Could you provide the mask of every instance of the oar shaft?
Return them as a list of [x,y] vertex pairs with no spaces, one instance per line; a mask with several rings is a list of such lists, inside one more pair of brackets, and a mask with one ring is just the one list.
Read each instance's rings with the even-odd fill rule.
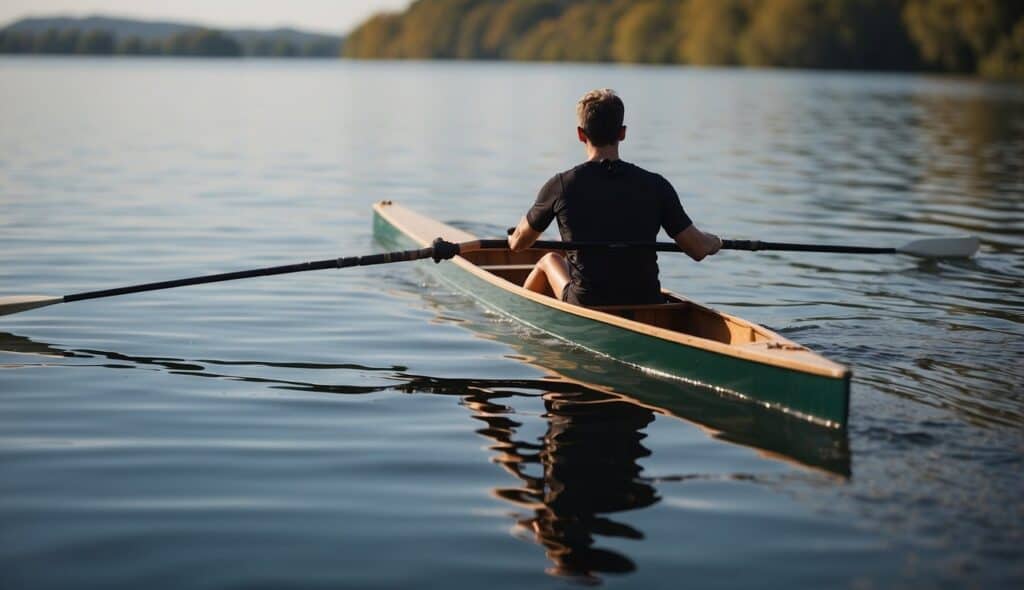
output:
[[370,255],[321,260],[278,266],[192,277],[180,279],[141,284],[103,290],[78,293],[64,296],[64,302],[70,302],[158,290],[241,279],[346,267],[375,265],[403,261],[416,260],[433,256],[434,248],[393,252]]
[[896,248],[888,248],[853,246],[787,243],[767,242],[752,240],[723,240],[723,249],[753,251],[769,250],[780,251],[793,251],[839,253],[868,254],[894,254],[898,252]]
[[[829,245],[766,242],[751,240],[723,240],[723,249],[751,251],[767,250],[867,254],[894,254],[899,251],[893,248]],[[570,241],[537,241],[530,247],[536,249],[566,250],[593,249],[615,250],[620,249],[649,249],[662,252],[680,252],[681,248],[674,242],[592,242]],[[498,249],[507,248],[507,242],[503,240],[480,240],[481,249]]]
[[[595,249],[611,250],[626,249],[650,249],[658,251],[677,252],[682,251],[675,243],[669,242],[598,242],[576,241],[551,241],[539,240],[529,247],[533,249],[562,250]],[[496,239],[485,239],[470,243],[462,244],[462,252],[467,252],[476,249],[508,249],[508,240]]]

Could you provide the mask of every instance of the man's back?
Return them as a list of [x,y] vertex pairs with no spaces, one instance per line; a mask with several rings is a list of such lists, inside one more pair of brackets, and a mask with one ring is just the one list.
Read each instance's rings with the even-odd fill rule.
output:
[[[509,248],[515,252],[531,246],[556,217],[564,240],[605,242],[630,241],[654,242],[660,226],[682,250],[698,261],[718,251],[722,244],[719,237],[699,231],[684,212],[673,187],[662,177],[620,160],[618,144],[625,139],[624,104],[610,88],[587,92],[577,104],[577,139],[586,146],[587,162],[555,176],[544,185],[533,206],[509,235]],[[569,253],[568,258],[551,251],[538,260],[522,285],[527,289],[541,293],[550,292],[570,303],[593,306],[600,305],[661,303],[656,251],[641,249],[588,249]]]
[[[562,240],[611,242],[624,241],[654,242],[662,227],[673,237],[691,224],[673,188],[663,177],[621,160],[588,161],[554,176],[541,190],[536,203],[527,214],[527,220],[535,230],[542,231],[557,218]],[[636,249],[611,250],[590,249],[568,253],[571,281],[562,299],[584,305],[636,304],[661,302],[656,253],[652,250]]]

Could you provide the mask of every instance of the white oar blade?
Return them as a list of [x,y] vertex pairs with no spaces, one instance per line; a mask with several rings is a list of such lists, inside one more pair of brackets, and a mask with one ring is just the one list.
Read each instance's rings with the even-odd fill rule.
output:
[[41,296],[14,296],[0,297],[0,315],[7,315],[55,304],[63,302],[63,297]]
[[932,238],[913,241],[897,249],[901,253],[927,258],[970,258],[978,251],[980,244],[980,239],[972,235],[952,238]]

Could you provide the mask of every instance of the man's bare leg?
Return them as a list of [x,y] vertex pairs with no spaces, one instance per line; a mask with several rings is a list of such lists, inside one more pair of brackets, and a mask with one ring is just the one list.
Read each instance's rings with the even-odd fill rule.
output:
[[538,261],[523,285],[526,289],[543,294],[553,293],[555,298],[561,300],[563,291],[570,280],[569,265],[565,257],[557,253],[549,252]]

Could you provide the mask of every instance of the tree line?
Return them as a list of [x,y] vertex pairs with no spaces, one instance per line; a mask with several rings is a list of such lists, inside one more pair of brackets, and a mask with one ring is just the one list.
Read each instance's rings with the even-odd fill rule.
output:
[[212,29],[197,28],[172,35],[164,39],[147,39],[137,36],[129,36],[119,40],[112,32],[102,30],[50,29],[43,33],[5,29],[0,31],[0,54],[51,54],[156,56],[233,57],[251,56],[280,57],[338,57],[340,50],[338,42],[330,40],[315,41],[300,45],[283,39],[258,38],[242,43],[224,32]]
[[918,70],[974,74],[1003,78],[1024,78],[1024,0],[417,0],[405,12],[376,14],[348,35],[342,54],[353,58],[478,59],[689,64],[707,66],[766,66],[831,69]]

